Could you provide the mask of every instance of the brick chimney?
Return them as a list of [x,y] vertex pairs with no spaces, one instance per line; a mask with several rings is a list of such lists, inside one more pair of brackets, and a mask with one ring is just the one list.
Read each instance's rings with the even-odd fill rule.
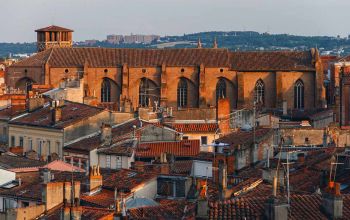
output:
[[42,197],[42,201],[45,205],[45,210],[49,210],[55,207],[60,204],[64,201],[64,189],[63,182],[50,182],[43,185]]
[[100,140],[103,146],[104,145],[110,145],[112,141],[112,126],[109,124],[103,123],[101,126],[101,134],[100,138],[101,138]]
[[51,113],[52,119],[52,123],[55,124],[60,121],[61,121],[62,117],[62,109],[61,107],[57,107],[53,109],[52,109]]
[[30,113],[31,112],[44,106],[44,102],[45,102],[43,97],[38,95],[39,96],[30,97],[27,102],[27,109]]
[[95,190],[99,189],[102,185],[102,175],[100,174],[100,170],[99,166],[93,166],[90,170],[89,185],[89,189],[90,193]]
[[264,215],[265,219],[272,220],[288,220],[288,215],[289,205],[285,199],[286,198],[277,197],[277,178],[278,177],[274,176],[273,181],[273,188],[272,195],[268,199],[265,204],[265,211]]
[[217,119],[220,130],[222,134],[226,134],[230,132],[229,118],[230,110],[230,104],[229,99],[225,98],[221,99],[219,99],[217,103]]
[[201,219],[208,219],[209,205],[208,206],[207,190],[207,182],[204,180],[198,180],[197,187],[197,188],[199,192],[199,196],[197,201],[196,214],[196,218]]
[[340,192],[340,183],[329,182],[328,186],[325,191],[326,192],[322,193],[322,198],[321,211],[323,211],[326,216],[330,219],[338,219],[343,217],[343,198]]

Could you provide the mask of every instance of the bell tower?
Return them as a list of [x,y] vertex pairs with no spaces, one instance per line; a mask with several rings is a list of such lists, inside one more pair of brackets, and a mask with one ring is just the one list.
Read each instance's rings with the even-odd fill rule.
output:
[[52,48],[63,47],[72,47],[72,34],[73,30],[57,26],[52,25],[52,26],[47,27],[35,30],[36,33],[37,31],[37,48],[38,52],[44,51],[44,50]]

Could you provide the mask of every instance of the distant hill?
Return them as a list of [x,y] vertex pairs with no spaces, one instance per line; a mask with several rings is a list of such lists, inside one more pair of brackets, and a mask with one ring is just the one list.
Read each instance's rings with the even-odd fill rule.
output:
[[[98,41],[94,44],[90,44],[85,42],[76,42],[74,46],[81,47],[87,46],[92,47],[130,48],[185,48],[196,47],[196,42],[200,37],[203,47],[212,47],[214,38],[216,38],[219,46],[233,50],[247,51],[258,50],[305,50],[310,48],[317,47],[324,54],[335,54],[339,55],[350,54],[350,40],[347,38],[324,36],[301,36],[282,34],[275,34],[261,33],[250,31],[232,31],[230,32],[205,32],[189,34],[185,34],[182,36],[169,36],[161,37],[159,41],[148,44],[110,44],[105,41]],[[6,57],[10,54],[16,55],[14,54],[32,53],[36,52],[36,43],[0,43],[0,57]]]

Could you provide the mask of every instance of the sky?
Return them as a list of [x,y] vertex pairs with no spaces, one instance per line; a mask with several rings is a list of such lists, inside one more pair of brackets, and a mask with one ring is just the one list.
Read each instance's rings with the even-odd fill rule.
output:
[[1,6],[1,17],[0,42],[32,42],[36,41],[35,29],[45,27],[53,24],[69,28],[74,30],[73,40],[77,41],[89,39],[105,40],[107,34],[142,34],[177,35],[207,31],[252,31],[287,34],[306,35],[348,36],[350,32],[348,24],[350,17],[348,10],[350,6],[350,0],[58,0],[0,0]]

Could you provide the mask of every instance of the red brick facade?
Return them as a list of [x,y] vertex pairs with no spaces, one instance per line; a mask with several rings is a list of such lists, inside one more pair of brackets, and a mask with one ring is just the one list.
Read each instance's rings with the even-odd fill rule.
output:
[[261,80],[264,84],[264,108],[282,108],[282,103],[286,100],[289,109],[294,109],[294,85],[297,80],[301,80],[304,84],[304,96],[305,109],[323,108],[325,97],[323,83],[323,74],[321,62],[318,56],[318,51],[314,50],[302,52],[230,52],[225,49],[119,49],[94,48],[57,48],[47,50],[37,54],[10,67],[7,72],[6,82],[8,86],[24,89],[27,82],[50,85],[57,88],[63,80],[75,78],[83,78],[85,93],[85,98],[94,99],[99,102],[101,101],[101,87],[105,79],[110,82],[110,102],[114,102],[121,106],[126,102],[131,103],[134,110],[139,106],[140,84],[143,79],[147,79],[148,83],[149,99],[149,105],[154,105],[154,101],[158,101],[161,106],[178,107],[178,88],[180,80],[184,79],[187,86],[186,90],[187,100],[186,107],[192,108],[216,106],[217,100],[217,88],[220,78],[225,82],[225,91],[224,97],[229,99],[231,109],[249,107],[253,105],[256,81]]

